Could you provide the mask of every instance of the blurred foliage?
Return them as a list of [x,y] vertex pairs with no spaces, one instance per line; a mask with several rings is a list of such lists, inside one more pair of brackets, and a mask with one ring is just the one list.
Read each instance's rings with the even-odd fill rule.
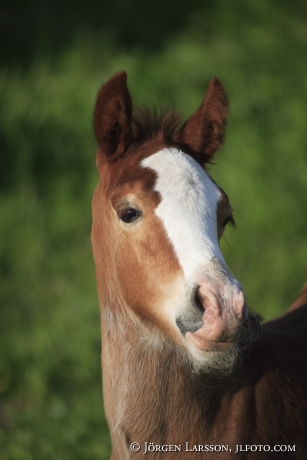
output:
[[169,3],[116,0],[107,4],[92,1],[87,7],[81,2],[54,3],[33,1],[3,3],[0,13],[1,62],[0,79],[1,102],[0,109],[0,274],[0,327],[1,347],[0,378],[0,460],[107,459],[110,451],[108,432],[102,409],[100,362],[100,321],[90,243],[91,209],[90,202],[96,180],[95,161],[95,144],[92,133],[92,109],[99,84],[121,69],[128,70],[130,88],[137,104],[174,106],[187,115],[199,105],[211,77],[216,75],[223,81],[231,99],[231,116],[225,145],[211,173],[231,197],[237,222],[237,231],[228,230],[222,247],[232,270],[245,287],[251,307],[266,318],[282,313],[296,296],[307,277],[306,201],[307,191],[307,62],[305,57],[307,44],[307,2],[282,0],[234,1],[211,0]]

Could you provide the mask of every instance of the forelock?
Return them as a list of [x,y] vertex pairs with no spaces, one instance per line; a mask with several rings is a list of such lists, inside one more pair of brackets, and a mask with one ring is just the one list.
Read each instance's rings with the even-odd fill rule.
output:
[[173,145],[179,142],[181,124],[181,116],[177,113],[173,111],[162,112],[154,108],[150,110],[148,107],[144,107],[138,110],[137,114],[133,117],[132,126],[134,140],[137,142],[144,142],[156,138],[160,141]]

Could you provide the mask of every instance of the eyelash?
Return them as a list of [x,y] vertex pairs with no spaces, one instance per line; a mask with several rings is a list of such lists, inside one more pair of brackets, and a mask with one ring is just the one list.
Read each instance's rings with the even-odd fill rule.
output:
[[234,226],[235,224],[235,222],[232,215],[231,215],[227,217],[224,221],[222,225],[224,229],[228,224],[229,224]]

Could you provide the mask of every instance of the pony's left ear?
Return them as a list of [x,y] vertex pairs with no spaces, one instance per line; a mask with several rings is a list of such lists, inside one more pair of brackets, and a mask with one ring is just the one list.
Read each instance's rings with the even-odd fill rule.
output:
[[206,96],[198,109],[187,121],[182,128],[180,138],[182,146],[187,148],[196,159],[202,163],[209,162],[221,145],[223,141],[228,114],[228,101],[226,93],[220,81],[216,78],[211,80]]
[[127,76],[126,72],[120,72],[111,78],[99,91],[94,112],[94,130],[99,146],[99,153],[107,160],[120,157],[124,153],[132,138],[131,129],[132,107],[132,103],[129,91],[127,85]]

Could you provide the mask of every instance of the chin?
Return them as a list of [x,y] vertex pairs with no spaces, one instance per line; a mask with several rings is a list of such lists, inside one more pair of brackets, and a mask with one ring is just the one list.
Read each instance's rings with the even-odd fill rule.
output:
[[235,343],[218,343],[213,346],[211,350],[205,350],[201,349],[194,343],[186,338],[186,344],[194,372],[205,372],[211,375],[218,376],[225,376],[231,374],[237,363],[239,354],[239,346]]

